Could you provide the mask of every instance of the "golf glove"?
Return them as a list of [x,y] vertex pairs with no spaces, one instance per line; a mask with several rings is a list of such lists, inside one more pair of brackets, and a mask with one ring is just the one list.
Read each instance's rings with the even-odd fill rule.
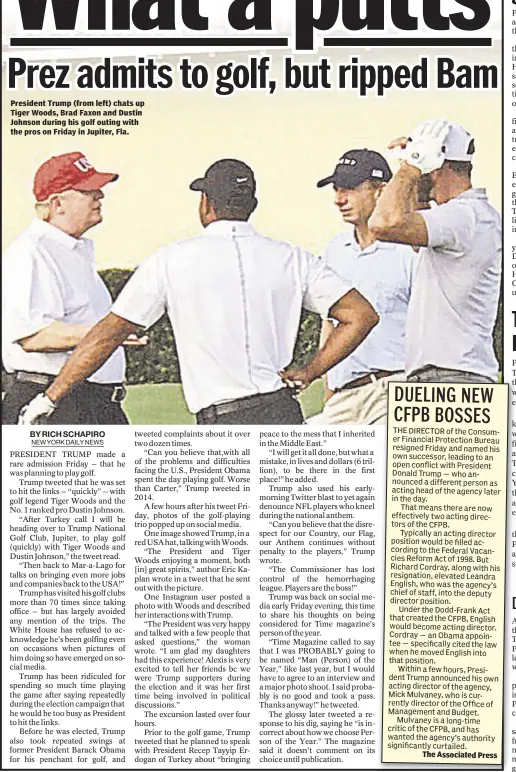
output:
[[46,419],[51,416],[55,409],[55,404],[44,394],[39,394],[28,403],[28,404],[24,406],[20,412],[18,420],[18,425],[25,425],[42,424],[46,423]]

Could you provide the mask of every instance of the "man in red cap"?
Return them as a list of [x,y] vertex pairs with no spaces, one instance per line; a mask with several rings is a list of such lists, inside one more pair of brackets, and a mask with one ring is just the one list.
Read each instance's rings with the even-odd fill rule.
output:
[[[83,235],[102,220],[103,187],[118,178],[118,174],[97,172],[81,151],[51,157],[36,172],[33,188],[38,218],[6,249],[3,266],[3,333],[2,348],[3,364],[9,376],[2,408],[2,423],[17,424],[20,408],[49,385],[75,347],[95,324],[109,312],[111,305],[110,294],[95,269],[93,243]],[[125,392],[124,386],[125,357],[122,348],[117,348],[105,363],[86,381],[71,392],[47,421],[53,424],[126,424],[127,420],[120,404]]]

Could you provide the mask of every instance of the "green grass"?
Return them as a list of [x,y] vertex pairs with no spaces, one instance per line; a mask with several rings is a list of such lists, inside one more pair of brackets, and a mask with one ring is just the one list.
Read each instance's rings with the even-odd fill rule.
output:
[[[124,401],[124,409],[131,423],[137,425],[176,425],[195,424],[195,417],[189,413],[184,400],[181,384],[148,384],[148,385],[129,386],[127,397]],[[308,388],[301,396],[301,403],[305,417],[310,417],[322,410],[322,383],[318,380]]]
[[301,398],[300,400],[305,418],[309,418],[321,412],[323,405],[323,387],[322,380],[318,379],[313,383],[301,394]]
[[124,401],[123,406],[131,424],[142,425],[195,424],[195,417],[189,413],[184,400],[182,386],[178,384],[147,384],[128,387],[128,396]]

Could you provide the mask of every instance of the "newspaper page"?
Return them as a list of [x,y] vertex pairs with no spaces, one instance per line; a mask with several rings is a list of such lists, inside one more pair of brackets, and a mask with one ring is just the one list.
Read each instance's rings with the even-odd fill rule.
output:
[[516,639],[513,413],[514,360],[514,159],[516,6],[496,0],[320,0],[187,0],[3,0],[3,279],[2,770],[299,769],[515,769]]

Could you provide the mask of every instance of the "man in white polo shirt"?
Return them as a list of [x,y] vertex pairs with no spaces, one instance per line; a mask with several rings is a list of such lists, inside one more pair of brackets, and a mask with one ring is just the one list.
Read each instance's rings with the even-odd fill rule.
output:
[[[80,151],[49,158],[36,172],[33,188],[39,217],[6,250],[3,262],[3,360],[8,382],[2,406],[3,424],[16,424],[21,406],[48,387],[72,351],[98,320],[107,314],[112,304],[110,294],[95,269],[93,243],[82,235],[102,221],[101,202],[104,197],[102,187],[118,178],[117,174],[97,172]],[[123,386],[125,359],[122,349],[117,348],[107,360],[85,383],[78,386],[63,400],[48,421],[53,424],[125,424],[127,420],[120,406],[125,391]]]
[[[385,185],[393,176],[385,159],[379,153],[365,149],[356,149],[343,153],[332,175],[318,182],[318,187],[333,185],[335,202],[344,222],[353,226],[353,231],[346,231],[333,238],[327,246],[323,256],[329,266],[358,289],[376,309],[380,317],[379,324],[356,350],[330,370],[325,377],[325,406],[323,412],[311,422],[321,424],[385,424],[387,420],[387,405],[388,383],[391,379],[403,380],[406,323],[416,252],[409,246],[378,241],[370,232],[368,222]],[[326,320],[323,324],[321,339],[323,343],[333,324]]]
[[[489,204],[485,189],[472,187],[471,177],[474,142],[472,135],[458,124],[440,119],[427,121],[416,128],[411,137],[392,141],[390,148],[400,148],[402,166],[385,188],[370,221],[370,228],[378,239],[403,243],[421,247],[412,292],[407,323],[406,371],[408,380],[419,382],[497,382],[498,364],[494,353],[492,336],[499,298],[501,274],[501,223],[499,213]],[[413,203],[419,190],[437,205],[422,212],[414,211]]]
[[[304,419],[291,389],[284,387],[284,381],[304,387],[353,350],[379,320],[373,308],[361,295],[314,256],[288,244],[260,236],[247,221],[257,205],[254,173],[245,163],[226,158],[211,165],[204,177],[193,182],[190,189],[201,192],[199,214],[205,232],[199,237],[173,243],[155,252],[142,264],[121,293],[108,316],[93,329],[73,355],[55,382],[49,387],[45,396],[29,405],[23,420],[28,423],[51,409],[73,386],[101,364],[119,343],[138,326],[150,327],[167,311],[174,330],[187,406],[201,424],[300,424]],[[282,371],[292,359],[302,307],[333,318],[338,322],[326,345],[302,371]]]

